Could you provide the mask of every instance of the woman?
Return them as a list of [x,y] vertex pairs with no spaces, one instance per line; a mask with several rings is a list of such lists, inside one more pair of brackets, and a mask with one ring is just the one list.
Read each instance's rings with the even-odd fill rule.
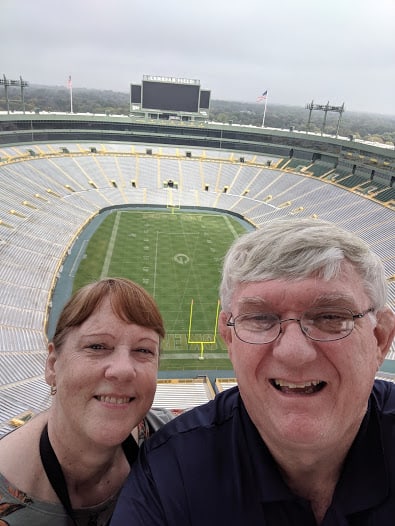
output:
[[59,318],[53,339],[49,344],[45,375],[53,397],[50,409],[0,440],[0,518],[0,525],[99,525],[108,524],[119,490],[129,471],[138,449],[137,443],[172,417],[164,411],[146,416],[154,399],[161,341],[165,334],[162,317],[153,299],[143,288],[129,280],[121,278],[110,278],[82,287],[66,304]]

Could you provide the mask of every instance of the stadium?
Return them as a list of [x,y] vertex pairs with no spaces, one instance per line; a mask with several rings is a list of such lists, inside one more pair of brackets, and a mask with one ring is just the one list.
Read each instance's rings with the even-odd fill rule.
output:
[[[0,354],[0,436],[19,425],[23,419],[48,407],[50,392],[43,375],[47,344],[57,314],[76,282],[127,271],[154,295],[166,316],[167,334],[154,405],[180,411],[203,402],[236,382],[223,345],[216,336],[217,296],[221,258],[231,240],[247,229],[261,228],[274,219],[294,217],[318,217],[336,223],[362,237],[383,260],[389,285],[389,306],[395,311],[395,265],[394,242],[395,196],[395,149],[348,138],[332,137],[304,132],[213,123],[208,120],[210,93],[193,80],[144,78],[141,86],[131,85],[131,112],[129,116],[12,112],[0,113],[0,277],[1,289]],[[103,261],[95,274],[88,268],[84,277],[77,278],[77,270],[90,262],[89,242],[103,228]],[[395,344],[377,376],[395,379]],[[167,274],[159,273],[162,262]]]

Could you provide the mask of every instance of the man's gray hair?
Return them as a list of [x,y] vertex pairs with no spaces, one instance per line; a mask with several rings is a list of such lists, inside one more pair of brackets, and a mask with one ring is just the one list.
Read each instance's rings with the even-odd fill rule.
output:
[[287,219],[273,221],[236,239],[225,257],[220,288],[220,297],[223,311],[230,312],[232,296],[238,284],[276,279],[303,279],[314,275],[325,280],[330,280],[339,274],[342,261],[346,260],[352,263],[355,269],[360,276],[365,290],[374,308],[378,310],[385,305],[387,297],[387,287],[383,265],[380,259],[362,239],[330,222],[314,219]]

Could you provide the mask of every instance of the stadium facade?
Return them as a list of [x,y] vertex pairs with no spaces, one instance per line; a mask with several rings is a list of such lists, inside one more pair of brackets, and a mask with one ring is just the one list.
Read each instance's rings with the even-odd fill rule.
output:
[[[0,435],[10,429],[9,420],[27,410],[38,411],[49,403],[48,389],[43,379],[43,366],[46,354],[46,329],[56,283],[76,241],[103,209],[128,205],[168,206],[170,196],[182,207],[224,210],[237,214],[258,228],[273,219],[291,216],[315,216],[336,222],[363,237],[383,260],[389,284],[389,304],[395,311],[395,255],[394,251],[395,199],[395,150],[354,140],[309,134],[303,132],[211,123],[203,120],[175,120],[151,119],[148,113],[130,116],[40,113],[0,114],[0,281],[2,289],[0,331]],[[395,374],[395,351],[393,347],[381,375],[391,377]],[[153,173],[154,167],[161,165],[161,171]]]

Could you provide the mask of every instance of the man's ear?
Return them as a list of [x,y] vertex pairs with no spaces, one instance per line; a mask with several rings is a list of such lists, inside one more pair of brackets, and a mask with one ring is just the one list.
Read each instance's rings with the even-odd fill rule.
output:
[[230,345],[232,338],[231,327],[228,327],[226,324],[229,318],[229,313],[222,311],[221,310],[219,317],[219,332],[226,345]]
[[380,366],[384,360],[388,352],[395,337],[395,314],[389,307],[385,307],[376,314],[377,323],[374,332],[376,338],[378,355],[377,357],[378,361],[378,365]]
[[54,344],[51,341],[48,345],[48,355],[46,360],[45,371],[45,379],[47,384],[51,386],[56,386],[56,375],[55,366],[57,358],[57,354],[56,353]]

